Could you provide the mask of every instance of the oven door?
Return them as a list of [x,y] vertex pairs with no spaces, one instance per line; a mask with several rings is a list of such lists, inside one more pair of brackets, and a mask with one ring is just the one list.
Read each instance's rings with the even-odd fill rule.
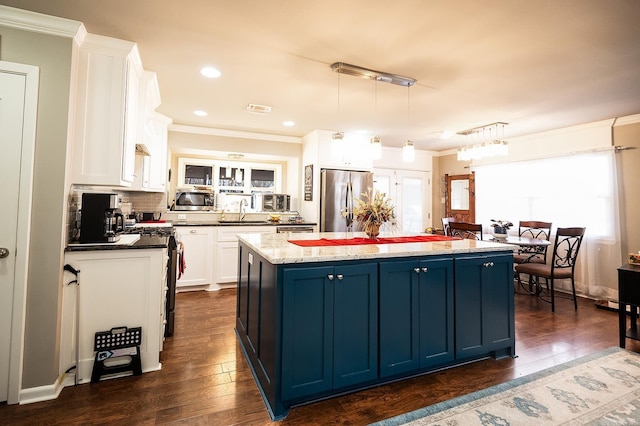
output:
[[313,226],[279,226],[275,229],[277,233],[283,233],[287,232],[292,233],[311,233],[315,232]]

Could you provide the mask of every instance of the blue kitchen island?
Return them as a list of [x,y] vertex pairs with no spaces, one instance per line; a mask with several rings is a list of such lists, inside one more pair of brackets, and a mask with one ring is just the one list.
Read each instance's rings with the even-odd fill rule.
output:
[[283,234],[239,234],[236,331],[240,344],[273,420],[283,419],[293,406],[489,357],[515,356],[513,265],[513,245],[471,240],[431,240],[423,234],[420,242],[396,242],[411,236],[394,234],[395,242],[387,244],[321,245],[336,240],[348,240],[365,235],[360,233]]

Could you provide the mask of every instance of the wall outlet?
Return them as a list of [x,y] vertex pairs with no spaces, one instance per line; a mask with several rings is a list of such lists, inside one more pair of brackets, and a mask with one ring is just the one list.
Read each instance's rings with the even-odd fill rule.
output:
[[186,220],[186,214],[178,214],[177,216],[178,220]]

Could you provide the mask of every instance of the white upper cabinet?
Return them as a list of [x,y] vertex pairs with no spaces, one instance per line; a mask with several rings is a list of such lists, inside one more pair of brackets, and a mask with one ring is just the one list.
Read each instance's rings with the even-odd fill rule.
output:
[[135,43],[92,34],[88,34],[79,49],[78,60],[78,72],[75,109],[75,122],[73,160],[73,183],[100,185],[131,186],[134,180],[135,152],[136,140],[138,136],[138,120],[140,81],[143,71],[138,51]]
[[155,192],[164,192],[166,188],[167,168],[167,141],[168,127],[173,120],[154,111],[160,104],[160,96],[156,74],[148,71],[143,71],[139,86],[136,145],[136,156],[135,179],[131,189]]
[[315,130],[303,138],[304,150],[305,164],[316,164],[321,168],[347,169],[350,170],[371,170],[373,165],[372,158],[369,152],[369,145],[368,140],[360,135],[346,134],[341,141],[334,141],[332,137],[334,132],[323,130]]
[[147,123],[145,127],[145,134],[144,141],[150,152],[150,156],[143,156],[143,189],[149,191],[164,192],[167,184],[167,149],[168,127],[171,124],[172,120],[165,116],[158,113],[153,113],[147,119]]

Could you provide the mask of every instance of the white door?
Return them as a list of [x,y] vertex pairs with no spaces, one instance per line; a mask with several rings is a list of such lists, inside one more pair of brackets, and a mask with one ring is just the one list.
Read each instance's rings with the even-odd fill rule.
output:
[[397,230],[407,232],[424,232],[425,228],[431,225],[431,172],[383,169],[374,169],[374,188],[387,194],[395,206],[396,219],[390,230]]
[[36,67],[0,61],[0,144],[2,151],[0,158],[0,198],[3,206],[0,210],[0,282],[0,362],[0,401],[18,402],[21,378],[27,269],[31,196],[38,82],[38,68]]

